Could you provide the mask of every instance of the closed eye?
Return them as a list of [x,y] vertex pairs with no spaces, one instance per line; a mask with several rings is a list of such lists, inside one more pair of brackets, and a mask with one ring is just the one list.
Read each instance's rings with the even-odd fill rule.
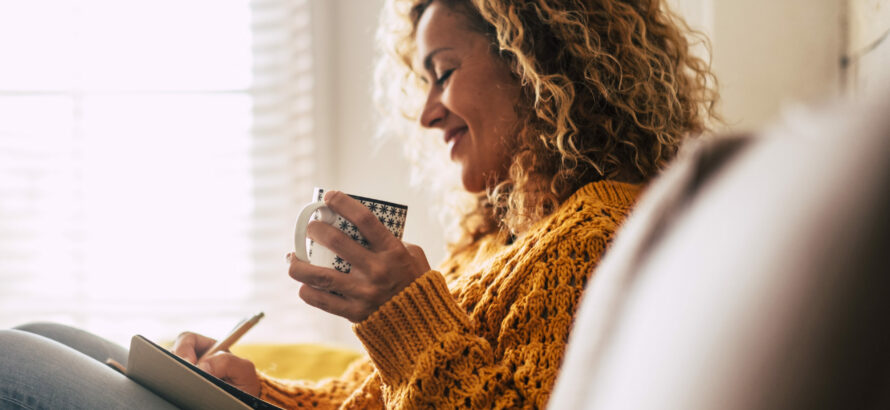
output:
[[442,73],[442,74],[437,80],[436,78],[435,84],[439,86],[443,85],[445,81],[449,78],[454,71],[454,69],[449,69]]

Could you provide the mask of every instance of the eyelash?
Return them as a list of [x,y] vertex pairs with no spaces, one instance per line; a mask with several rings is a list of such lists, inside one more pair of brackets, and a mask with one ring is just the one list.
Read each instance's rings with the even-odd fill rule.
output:
[[454,69],[450,69],[443,72],[443,73],[439,78],[435,80],[435,84],[439,86],[443,85],[445,81],[449,78],[454,71]]

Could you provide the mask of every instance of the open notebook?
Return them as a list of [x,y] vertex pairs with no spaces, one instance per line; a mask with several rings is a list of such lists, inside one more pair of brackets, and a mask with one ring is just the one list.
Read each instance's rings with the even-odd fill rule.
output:
[[280,408],[244,392],[207,373],[140,335],[132,336],[126,372],[126,376],[183,409],[216,409],[220,410],[237,409],[280,409]]

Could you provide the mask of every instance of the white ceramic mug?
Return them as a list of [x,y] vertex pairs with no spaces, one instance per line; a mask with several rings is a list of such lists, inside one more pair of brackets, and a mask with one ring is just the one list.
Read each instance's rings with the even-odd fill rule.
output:
[[[340,230],[349,236],[355,241],[367,248],[369,245],[354,224],[326,207],[323,202],[324,189],[320,188],[315,188],[312,202],[304,206],[297,217],[294,236],[295,252],[297,258],[314,265],[331,268],[347,274],[351,267],[350,263],[337,255],[322,245],[310,240],[307,245],[306,229],[310,220],[319,220],[329,224]],[[358,200],[372,211],[385,226],[398,238],[402,239],[407,212],[407,206],[385,201],[353,195],[348,195]]]

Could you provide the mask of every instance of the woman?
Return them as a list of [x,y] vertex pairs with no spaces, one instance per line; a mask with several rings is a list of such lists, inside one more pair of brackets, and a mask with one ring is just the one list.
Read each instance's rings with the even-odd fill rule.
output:
[[[361,204],[336,191],[324,196],[329,207],[354,222],[371,244],[368,250],[356,245],[335,229],[320,223],[311,224],[308,235],[350,261],[354,269],[347,275],[306,264],[288,254],[290,277],[304,284],[299,294],[308,304],[351,320],[368,353],[339,378],[315,384],[274,379],[256,371],[251,363],[224,351],[202,360],[197,365],[250,393],[286,408],[311,407],[383,408],[393,407],[476,408],[545,407],[556,376],[581,290],[643,186],[674,154],[683,136],[704,132],[717,95],[708,87],[713,78],[706,64],[690,54],[686,26],[657,0],[622,1],[390,0],[380,34],[389,52],[382,65],[389,83],[388,106],[450,147],[448,157],[458,166],[462,188],[474,199],[457,223],[461,236],[453,244],[449,258],[438,270],[431,270],[420,248],[397,241]],[[173,351],[193,363],[214,340],[187,332],[177,339]]]
[[[546,2],[470,1],[395,1],[386,8],[407,23],[405,32],[385,33],[396,39],[390,46],[404,73],[398,91],[417,85],[424,97],[419,111],[410,116],[450,146],[450,159],[459,165],[463,188],[477,197],[476,207],[463,220],[465,239],[439,271],[432,271],[419,248],[399,242],[361,204],[335,191],[324,197],[328,205],[372,237],[370,250],[362,248],[328,225],[317,223],[310,227],[310,236],[354,263],[349,275],[307,264],[289,256],[291,277],[305,284],[299,294],[309,304],[351,320],[369,355],[341,378],[312,386],[298,382],[275,380],[255,372],[249,362],[222,353],[200,364],[252,393],[287,408],[318,403],[334,407],[545,407],[561,360],[575,307],[586,280],[644,183],[675,153],[681,136],[702,131],[714,97],[705,85],[710,75],[702,62],[690,56],[683,34],[659,1],[616,2],[612,1],[564,2],[563,9],[549,8]],[[174,351],[191,360],[214,341],[185,334]],[[390,20],[381,27],[398,30],[399,26]]]

